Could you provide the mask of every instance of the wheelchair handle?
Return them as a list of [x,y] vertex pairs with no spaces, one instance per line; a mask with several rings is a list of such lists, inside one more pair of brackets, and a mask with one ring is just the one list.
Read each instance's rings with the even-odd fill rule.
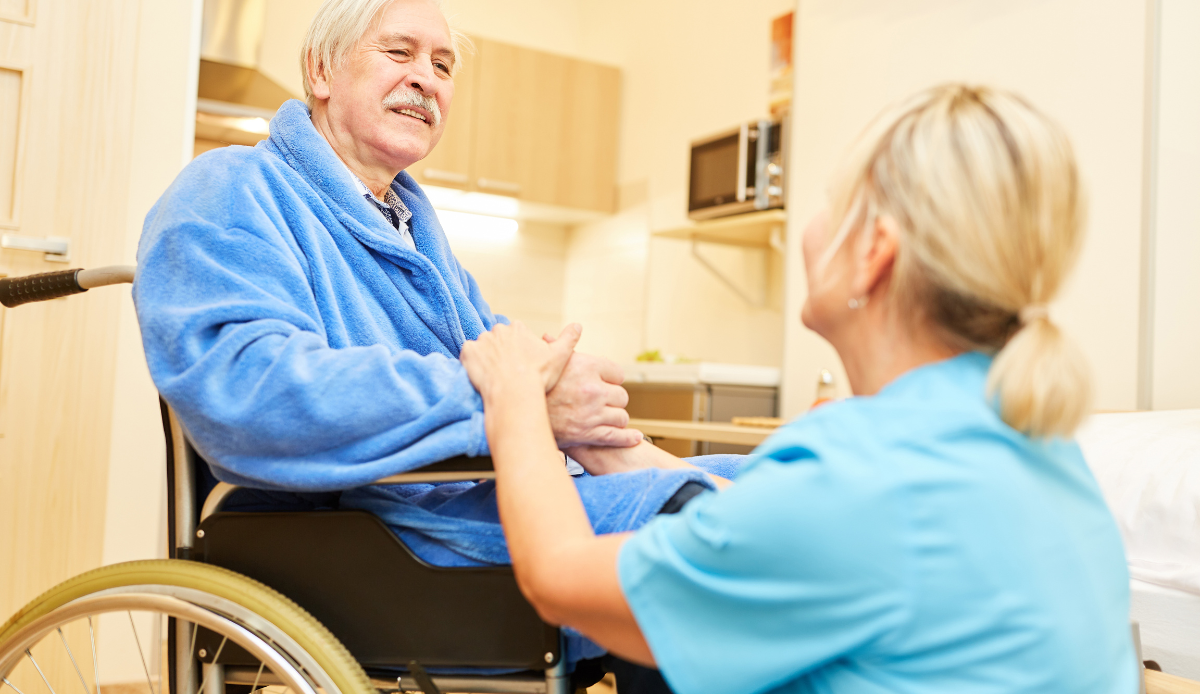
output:
[[0,279],[0,304],[11,308],[27,303],[50,300],[84,292],[95,287],[134,282],[135,266],[108,266],[89,270],[75,269],[10,278]]

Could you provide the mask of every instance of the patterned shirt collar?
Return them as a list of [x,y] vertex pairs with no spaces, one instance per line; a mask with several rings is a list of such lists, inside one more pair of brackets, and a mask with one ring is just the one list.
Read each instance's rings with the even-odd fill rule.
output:
[[398,195],[389,187],[386,192],[384,201],[380,202],[363,182],[346,167],[351,176],[359,192],[380,211],[394,228],[400,230],[402,224],[407,228],[408,221],[412,218],[412,213],[404,204]]

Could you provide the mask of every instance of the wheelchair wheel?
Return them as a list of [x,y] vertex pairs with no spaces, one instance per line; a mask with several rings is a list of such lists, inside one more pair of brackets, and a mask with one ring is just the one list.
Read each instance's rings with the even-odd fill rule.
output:
[[[220,636],[221,648],[232,642],[259,660],[261,683],[281,684],[300,694],[378,694],[365,673],[341,643],[311,615],[279,593],[249,578],[221,568],[184,560],[155,560],[111,565],[74,577],[42,594],[13,616],[0,630],[0,689],[4,684],[23,694],[35,694],[10,682],[15,667],[27,660],[33,665],[24,681],[44,692],[35,672],[52,694],[77,691],[73,681],[52,683],[46,675],[47,662],[58,662],[57,673],[69,673],[69,681],[77,677],[85,692],[99,694],[98,679],[105,664],[97,655],[96,627],[101,615],[127,613],[151,694],[165,694],[169,690],[160,683],[156,691],[142,645],[158,646],[148,633],[139,636],[134,614],[145,624],[147,612],[159,626],[170,617],[180,635],[191,633],[191,643],[180,653],[191,654],[198,627]],[[203,676],[216,672],[221,681],[207,683],[188,656],[170,690],[180,694],[197,692],[196,678],[202,691],[222,691],[224,684],[223,667],[205,666]]]

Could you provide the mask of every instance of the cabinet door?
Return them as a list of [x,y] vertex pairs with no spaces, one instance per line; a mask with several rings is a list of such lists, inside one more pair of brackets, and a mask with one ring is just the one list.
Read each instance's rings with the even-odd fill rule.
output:
[[442,137],[431,153],[424,159],[409,167],[408,171],[420,184],[461,188],[469,188],[472,178],[472,154],[475,123],[475,103],[477,67],[477,57],[465,56],[463,66],[455,77],[455,93]]
[[479,40],[475,141],[474,184],[479,191],[514,196],[534,202],[609,211],[613,209],[619,103],[619,73],[616,69],[487,40]]
[[558,153],[557,205],[609,212],[615,211],[616,176],[620,107],[620,72],[615,68],[571,59],[568,64],[563,121],[568,124],[554,150]]

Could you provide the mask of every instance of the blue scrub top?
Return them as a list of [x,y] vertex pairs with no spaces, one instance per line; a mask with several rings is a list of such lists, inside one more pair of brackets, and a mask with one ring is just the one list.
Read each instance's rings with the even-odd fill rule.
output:
[[931,692],[1133,693],[1137,687],[1129,620],[1129,579],[1119,532],[1075,441],[1031,440],[1004,424],[985,398],[985,381],[991,358],[975,352],[909,371],[876,395],[829,404],[784,427],[763,444],[730,490],[700,496],[675,516],[660,516],[630,538],[619,555],[619,575],[623,591],[669,685],[680,694],[748,694],[765,691],[862,693]]

